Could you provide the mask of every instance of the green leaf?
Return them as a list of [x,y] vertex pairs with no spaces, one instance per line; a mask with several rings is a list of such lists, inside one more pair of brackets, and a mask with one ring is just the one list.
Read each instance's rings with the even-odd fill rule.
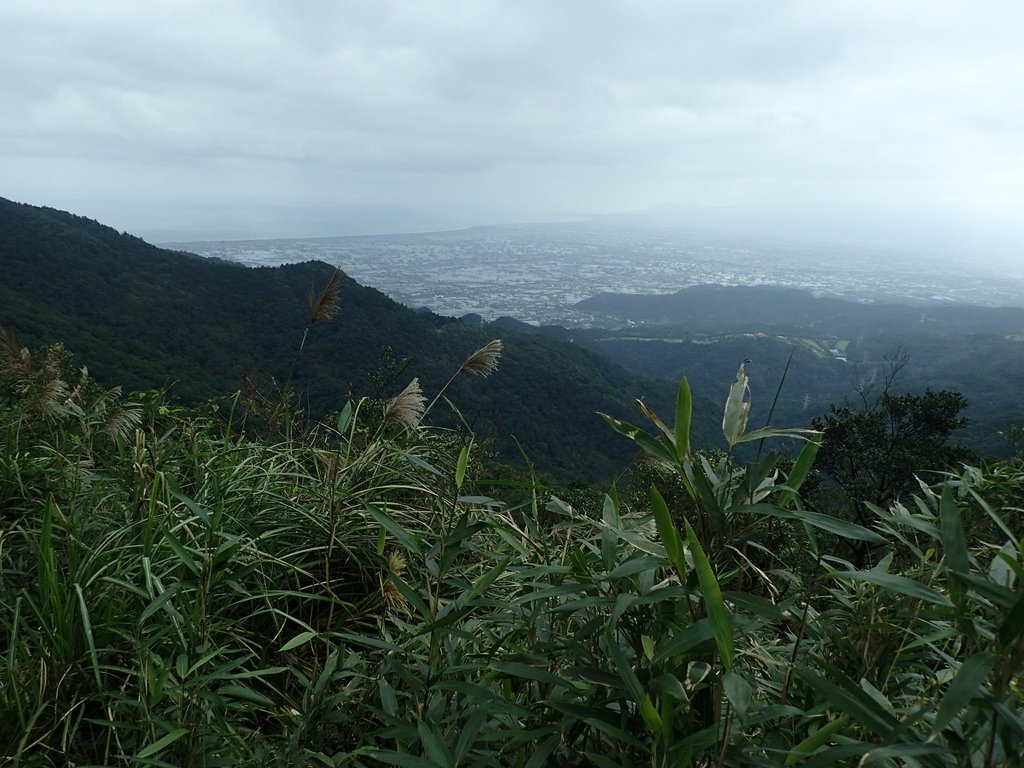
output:
[[265,695],[257,692],[248,687],[237,684],[230,684],[220,687],[217,691],[218,695],[229,698],[264,707],[270,709],[274,707],[274,701]]
[[820,432],[810,436],[801,450],[785,483],[786,489],[781,495],[779,501],[779,506],[788,506],[795,501],[799,490],[808,476],[821,445],[823,436]]
[[742,676],[734,672],[728,672],[721,678],[724,692],[740,720],[742,721],[752,701],[753,689],[749,682]]
[[339,415],[336,424],[336,428],[339,433],[343,433],[346,432],[351,422],[353,411],[352,401],[347,401]]
[[545,669],[535,667],[519,662],[504,662],[496,665],[497,669],[506,674],[516,677],[568,688],[574,687],[571,682],[556,675]]
[[687,571],[681,539],[679,533],[668,509],[665,501],[656,486],[652,485],[650,493],[652,508],[658,532],[667,555],[669,559],[675,567],[682,582],[686,581]]
[[393,688],[386,679],[382,678],[378,681],[378,690],[381,703],[384,714],[393,717],[397,715],[398,709],[397,698]]
[[662,719],[650,698],[646,693],[640,702],[640,711],[643,718],[649,729],[655,734],[659,733],[663,726]]
[[432,723],[428,723],[420,719],[417,724],[417,728],[424,751],[433,764],[439,766],[447,766],[452,765],[451,756],[446,744],[442,740],[436,726]]
[[1024,595],[1021,595],[1005,617],[999,629],[999,641],[1004,646],[1009,646],[1017,642],[1021,635],[1024,634]]
[[373,751],[368,754],[372,758],[388,765],[398,766],[401,768],[438,768],[438,764],[431,760],[406,753],[402,753],[391,751]]
[[845,538],[850,539],[867,541],[873,543],[883,544],[887,541],[883,536],[865,527],[827,515],[802,509],[794,510],[784,509],[778,506],[769,504],[754,504],[737,509],[736,513],[753,514],[796,520]]
[[966,537],[964,531],[961,515],[955,501],[953,487],[949,484],[944,484],[940,502],[940,523],[942,539],[947,564],[950,569],[961,574],[966,574],[969,570],[969,564]]
[[805,428],[782,428],[766,427],[754,430],[737,437],[733,445],[741,444],[750,442],[760,440],[778,437],[788,437],[806,440],[810,440],[813,435],[820,434],[816,430]]
[[652,456],[671,466],[676,464],[674,448],[669,448],[663,443],[637,427],[602,413],[598,414],[617,432],[636,442],[639,447]]
[[420,555],[420,546],[416,538],[391,517],[384,512],[369,504],[364,504],[364,508],[371,517],[390,533],[409,551]]
[[651,571],[665,566],[665,562],[664,558],[645,555],[635,555],[621,563],[613,570],[606,574],[606,578],[613,581],[635,575],[636,574]]
[[625,653],[618,645],[616,635],[610,633],[607,637],[607,651],[615,665],[621,680],[636,702],[640,703],[647,695],[633,668],[632,663]]
[[848,715],[843,715],[823,726],[792,748],[785,761],[785,765],[791,765],[804,759],[816,750],[829,742],[834,734],[844,729],[851,719]]
[[455,483],[457,488],[461,489],[464,482],[467,469],[470,450],[470,445],[464,445],[461,450],[458,458],[455,476]]
[[172,731],[146,747],[135,756],[136,759],[145,759],[160,752],[189,733],[189,729],[185,728],[179,728]]
[[824,678],[809,669],[795,667],[792,672],[815,690],[819,698],[851,717],[860,724],[880,736],[887,737],[898,726],[898,721],[867,694],[841,673],[836,671],[838,684]]
[[675,415],[675,444],[677,461],[681,462],[689,455],[690,447],[690,434],[692,419],[692,397],[687,378],[684,376],[681,380],[677,396]]
[[[926,755],[949,755],[949,749],[945,745],[922,743],[912,743],[881,746],[867,742],[854,742],[830,747],[808,758],[804,768],[834,768],[841,765],[876,765],[875,758],[899,757],[910,757]],[[850,758],[865,756],[861,761],[851,761]]]
[[734,652],[733,635],[730,615],[723,598],[721,590],[711,566],[690,524],[686,521],[686,533],[703,597],[707,614],[713,630],[716,645],[726,671],[732,670]]
[[305,644],[317,636],[317,633],[313,631],[306,631],[298,634],[280,648],[280,652],[286,652]]
[[859,581],[876,584],[890,591],[935,604],[947,607],[953,607],[953,603],[943,595],[928,586],[907,577],[876,571],[843,571],[832,574],[835,578],[852,581]]
[[730,448],[739,442],[746,429],[751,404],[750,400],[749,381],[745,371],[746,361],[740,364],[736,379],[730,387],[729,393],[724,409],[722,425],[723,434]]
[[975,653],[963,663],[947,689],[933,723],[933,731],[937,733],[943,730],[970,702],[978,693],[980,688],[987,678],[998,658],[993,653]]
[[416,610],[424,621],[429,623],[434,619],[433,615],[426,603],[417,591],[400,577],[397,573],[391,572],[388,576],[398,589],[401,594]]
[[103,687],[98,656],[95,645],[91,621],[81,585],[76,582],[74,586],[77,595],[82,622],[88,647],[95,680],[98,691],[102,691]]

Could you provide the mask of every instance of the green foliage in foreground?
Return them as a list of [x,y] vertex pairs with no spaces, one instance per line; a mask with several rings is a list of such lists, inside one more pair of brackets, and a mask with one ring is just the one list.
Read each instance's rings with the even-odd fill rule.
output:
[[[13,355],[0,382],[0,754],[9,765],[229,766],[637,766],[1016,766],[1023,752],[1024,570],[1020,540],[1024,470],[1018,464],[965,469],[901,505],[874,508],[871,526],[860,526],[805,509],[798,493],[818,446],[814,434],[787,475],[771,452],[744,466],[700,456],[688,444],[692,403],[684,380],[671,428],[650,411],[654,434],[610,419],[646,453],[661,477],[677,479],[684,491],[631,501],[611,492],[599,509],[575,509],[535,485],[519,508],[477,494],[473,442],[418,426],[411,416],[424,402],[417,388],[384,408],[363,400],[306,435],[273,445],[248,439],[236,421],[173,408],[154,395],[129,404],[83,377],[71,388],[56,352],[38,365]],[[818,548],[822,535],[874,541],[881,558],[870,570],[857,570]],[[745,430],[749,401],[741,368],[722,424],[729,446],[769,436]]]

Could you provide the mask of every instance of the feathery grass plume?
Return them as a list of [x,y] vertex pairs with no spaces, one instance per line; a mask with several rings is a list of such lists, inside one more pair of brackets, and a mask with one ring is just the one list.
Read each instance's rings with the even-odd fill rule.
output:
[[464,371],[471,374],[486,377],[496,370],[503,347],[501,339],[495,339],[473,352],[460,366],[459,371]]
[[329,281],[319,294],[310,291],[308,302],[309,314],[309,325],[311,326],[319,322],[327,321],[333,318],[339,312],[340,296],[339,285],[344,272],[337,266]]
[[441,399],[448,388],[460,373],[465,372],[485,378],[496,370],[503,347],[502,340],[494,339],[468,356],[438,392],[428,406],[424,409],[424,414],[430,411],[437,402]]
[[425,401],[418,378],[414,378],[399,394],[388,402],[384,409],[384,420],[399,423],[411,429],[419,425],[424,413]]
[[28,349],[20,344],[14,334],[0,325],[0,344],[3,348],[5,353],[5,367],[20,378],[26,378],[31,374],[33,366],[32,358]]

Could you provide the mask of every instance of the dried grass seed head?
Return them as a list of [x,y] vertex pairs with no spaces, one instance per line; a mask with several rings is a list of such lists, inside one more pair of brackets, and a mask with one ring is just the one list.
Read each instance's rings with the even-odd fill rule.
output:
[[425,400],[418,379],[414,378],[399,394],[388,402],[384,410],[384,420],[399,423],[411,429],[418,426],[424,414]]
[[340,268],[336,268],[327,284],[318,295],[311,290],[308,301],[309,311],[309,324],[312,325],[332,319],[338,313],[340,304],[340,284],[343,273]]
[[403,556],[395,551],[388,554],[386,569],[381,578],[381,594],[387,609],[398,611],[408,611],[408,602],[396,585],[393,577],[401,578],[406,574],[407,564]]
[[460,370],[475,375],[485,377],[494,372],[497,368],[503,345],[501,339],[495,339],[473,352],[460,366]]

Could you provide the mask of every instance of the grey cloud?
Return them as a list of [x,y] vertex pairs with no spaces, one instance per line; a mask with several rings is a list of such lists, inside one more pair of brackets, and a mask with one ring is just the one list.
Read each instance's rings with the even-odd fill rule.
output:
[[1008,0],[976,9],[960,3],[822,2],[548,2],[202,2],[185,0],[129,7],[107,0],[84,4],[7,1],[0,8],[7,44],[0,49],[0,172],[7,196],[50,204],[70,200],[144,235],[187,240],[192,228],[252,236],[332,234],[330,220],[410,229],[616,211],[669,203],[736,212],[814,209],[817,217],[876,223],[890,210],[914,210],[914,232],[954,211],[1013,237],[1009,222],[1024,209],[1023,112],[1016,99],[1024,82],[1024,57],[1014,36],[1024,20],[1024,6]]

